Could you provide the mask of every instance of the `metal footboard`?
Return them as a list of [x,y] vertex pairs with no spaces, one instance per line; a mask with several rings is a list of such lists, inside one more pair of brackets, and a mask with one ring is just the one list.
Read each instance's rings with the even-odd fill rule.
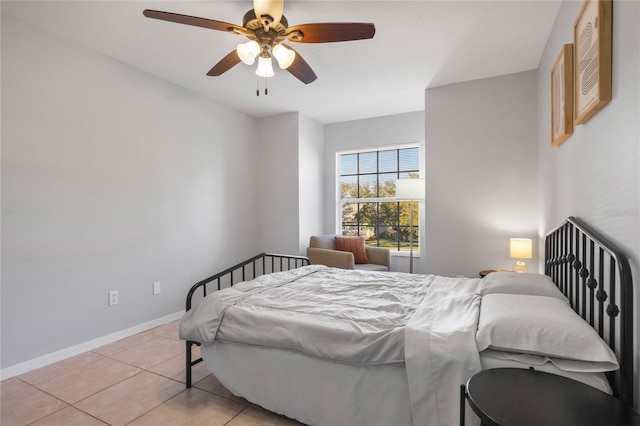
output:
[[[198,282],[192,286],[188,293],[186,300],[186,311],[190,310],[193,305],[196,297],[203,298],[207,296],[208,292],[216,291],[225,288],[230,287],[240,282],[253,279],[258,276],[270,273],[295,269],[304,266],[309,265],[308,257],[281,254],[267,253],[261,253],[234,266]],[[186,385],[189,389],[192,385],[192,367],[203,361],[202,357],[195,360],[192,359],[192,346],[201,344],[194,341],[186,341]]]

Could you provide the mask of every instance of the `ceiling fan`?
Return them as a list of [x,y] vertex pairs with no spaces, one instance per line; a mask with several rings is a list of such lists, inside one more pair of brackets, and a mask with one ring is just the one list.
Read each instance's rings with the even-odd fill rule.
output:
[[143,11],[145,17],[222,31],[247,37],[249,41],[241,44],[216,64],[206,75],[219,76],[241,62],[252,66],[258,56],[258,65],[256,73],[259,77],[270,77],[274,75],[271,58],[275,57],[281,69],[285,69],[305,84],[315,81],[317,76],[305,60],[292,48],[282,42],[286,41],[300,43],[322,43],[369,39],[374,38],[375,26],[371,23],[314,23],[289,26],[286,18],[283,14],[284,0],[254,0],[254,7],[244,15],[242,26],[210,19],[148,9]]

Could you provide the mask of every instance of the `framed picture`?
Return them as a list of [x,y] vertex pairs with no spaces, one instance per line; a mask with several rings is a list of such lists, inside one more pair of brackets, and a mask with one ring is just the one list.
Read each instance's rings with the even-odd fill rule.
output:
[[574,124],[583,124],[612,99],[612,0],[585,0],[574,26],[574,44],[575,48],[574,57],[575,84],[574,89]]
[[573,110],[573,44],[565,44],[557,58],[551,71],[551,146],[557,146],[564,142],[573,132],[574,123]]

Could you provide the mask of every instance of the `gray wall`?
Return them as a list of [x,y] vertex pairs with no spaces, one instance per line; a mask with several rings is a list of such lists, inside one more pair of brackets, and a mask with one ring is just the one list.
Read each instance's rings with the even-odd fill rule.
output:
[[296,254],[299,250],[298,235],[299,224],[298,209],[299,202],[298,195],[298,157],[299,113],[289,113],[260,119],[257,146],[260,160],[256,166],[258,173],[256,184],[258,190],[259,210],[253,213],[259,214],[261,225],[260,235],[261,247],[260,251],[267,251]]
[[[509,238],[522,237],[536,239],[538,227],[537,155],[536,146],[536,72],[530,71],[520,73],[444,86],[426,90],[425,97],[426,131],[425,135],[426,155],[426,272],[448,276],[462,275],[476,278],[480,270],[501,268],[510,270],[515,260],[509,258]],[[536,258],[526,261],[531,272],[537,272]]]
[[325,170],[324,161],[324,126],[310,118],[300,114],[299,123],[299,187],[299,252],[306,255],[306,249],[309,243],[309,236],[322,234],[324,221],[324,174]]
[[[637,284],[640,280],[640,30],[640,1],[615,1],[613,5],[613,93],[612,100],[583,125],[576,126],[573,134],[558,148],[550,147],[550,71],[563,44],[573,42],[573,26],[583,2],[565,1],[562,5],[542,59],[538,74],[538,138],[537,143],[540,171],[540,234],[558,224],[569,215],[577,216],[620,245],[630,257],[635,286],[636,385],[640,362],[638,351],[640,289]],[[636,399],[640,402],[640,392],[636,386]]]
[[[2,368],[69,347],[183,310],[184,296],[192,283],[254,253],[257,241],[255,173],[257,120],[91,51],[73,45],[2,15],[2,344]],[[107,307],[108,290],[120,290],[120,305]],[[152,282],[162,282],[162,295],[152,297]]]
[[322,187],[324,130],[321,124],[299,113],[288,113],[260,119],[258,144],[259,160],[257,165],[258,177],[256,184],[258,191],[259,209],[256,213],[260,224],[260,241],[261,251],[267,251],[294,254],[304,254],[308,244],[309,236],[318,233],[322,226]]

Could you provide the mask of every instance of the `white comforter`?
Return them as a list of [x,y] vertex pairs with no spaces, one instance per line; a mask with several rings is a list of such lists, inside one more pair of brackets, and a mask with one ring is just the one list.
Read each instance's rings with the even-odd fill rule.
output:
[[180,324],[180,338],[210,344],[216,339],[299,351],[309,355],[344,363],[373,365],[378,364],[405,363],[408,377],[414,425],[455,425],[458,421],[459,386],[481,368],[475,337],[481,298],[475,294],[480,280],[399,273],[350,271],[316,265],[263,276],[211,294],[186,313]]

